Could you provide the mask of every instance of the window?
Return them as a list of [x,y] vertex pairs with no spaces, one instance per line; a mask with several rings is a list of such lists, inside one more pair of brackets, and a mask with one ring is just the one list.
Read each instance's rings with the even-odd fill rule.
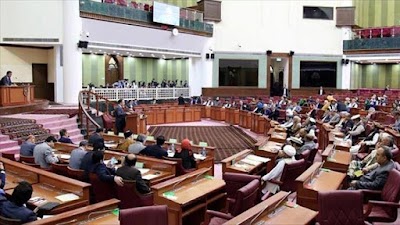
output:
[[304,6],[303,9],[303,18],[308,19],[320,19],[329,20],[333,20],[333,7],[312,7]]
[[324,62],[304,61],[300,61],[300,87],[321,87],[319,86],[328,87],[332,87],[336,88],[337,68],[337,62]]
[[232,59],[219,59],[219,86],[258,86],[258,67],[259,63],[258,60],[244,60],[236,59],[238,60]]

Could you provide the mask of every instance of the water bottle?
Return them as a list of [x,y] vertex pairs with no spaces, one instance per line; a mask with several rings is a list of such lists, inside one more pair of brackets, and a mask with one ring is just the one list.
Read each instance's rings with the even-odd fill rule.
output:
[[171,148],[171,152],[174,153],[175,153],[175,148],[174,143],[172,143]]
[[201,151],[201,155],[204,157],[206,157],[207,153],[205,147],[203,147]]

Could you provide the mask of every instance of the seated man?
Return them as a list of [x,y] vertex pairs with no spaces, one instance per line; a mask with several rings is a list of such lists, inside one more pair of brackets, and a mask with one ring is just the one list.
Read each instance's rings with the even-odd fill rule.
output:
[[21,221],[21,223],[25,223],[37,220],[37,216],[32,210],[28,209],[25,205],[31,197],[33,190],[31,184],[25,181],[21,181],[18,185],[13,191],[9,201],[7,199],[5,196],[0,195],[0,215],[7,218],[13,219],[17,219]]
[[341,120],[336,126],[340,127],[340,131],[343,133],[346,133],[351,130],[354,124],[353,120],[351,120],[351,114],[347,112],[341,112],[340,114],[342,118]]
[[168,154],[166,150],[162,148],[162,144],[163,146],[165,142],[165,140],[164,136],[158,136],[156,140],[156,144],[154,145],[148,146],[141,151],[140,153],[144,155],[151,156],[162,159],[165,155],[165,157],[169,155]]
[[136,139],[136,142],[132,144],[128,147],[128,151],[129,153],[138,154],[147,146],[144,145],[145,139],[146,141],[146,136],[139,134]]
[[102,135],[103,131],[103,129],[101,128],[97,128],[95,132],[91,134],[88,140],[88,142],[91,146],[92,145],[97,142],[101,142],[104,143],[104,139]]
[[96,142],[93,146],[93,150],[91,151],[87,151],[83,158],[82,158],[80,166],[80,169],[85,171],[85,180],[88,180],[88,175],[93,169],[94,164],[92,161],[92,157],[94,152],[99,151],[104,151],[105,149],[104,143],[100,142]]
[[396,130],[396,131],[400,132],[400,112],[395,112],[394,115],[395,119],[396,119],[394,124],[390,126],[393,128],[392,129]]
[[58,141],[61,143],[68,143],[73,144],[72,140],[69,137],[68,133],[66,129],[62,129],[59,131],[60,137]]
[[127,156],[126,154],[123,164],[123,166],[117,169],[116,174],[118,176],[122,177],[122,179],[136,181],[136,189],[137,189],[139,193],[146,194],[144,193],[149,193],[151,190],[142,179],[141,172],[136,168],[135,167],[137,159],[135,155],[133,154],[128,154]]
[[372,123],[372,129],[371,131],[365,139],[360,142],[356,145],[351,147],[350,150],[350,151],[352,154],[356,154],[360,151],[361,147],[365,152],[369,152],[370,148],[374,148],[380,138],[381,142],[383,138],[382,134],[386,134],[388,135],[390,134],[385,133],[381,133],[382,135],[380,135],[379,131],[379,127],[374,123]]
[[33,156],[33,151],[36,145],[35,144],[35,136],[33,135],[29,135],[24,143],[21,144],[20,149],[20,155],[25,156]]
[[311,150],[315,149],[316,145],[316,143],[314,141],[314,135],[310,134],[307,134],[305,137],[305,142],[300,148],[296,150],[296,155],[300,155],[303,152],[307,150],[308,150],[312,151]]
[[380,165],[370,172],[364,175],[357,181],[352,181],[350,184],[350,189],[363,189],[378,190],[382,190],[382,189],[386,182],[389,172],[393,169],[395,165],[392,159],[392,154],[390,148],[386,146],[382,146],[377,149],[376,154],[376,162]]
[[92,163],[94,164],[93,168],[91,172],[96,174],[99,180],[103,182],[112,183],[116,182],[114,183],[119,186],[123,186],[123,179],[115,174],[115,168],[111,168],[106,166],[103,161],[104,159],[104,151],[95,151],[92,156]]
[[347,136],[344,138],[347,140],[351,140],[352,145],[354,145],[357,143],[358,137],[362,135],[364,133],[365,129],[364,125],[360,118],[360,117],[359,113],[358,115],[354,115],[354,116],[350,118],[354,121],[354,125],[350,131],[348,131]]
[[285,166],[288,163],[295,161],[294,157],[296,153],[296,151],[294,147],[289,145],[283,146],[283,150],[280,150],[278,154],[279,159],[277,159],[277,163],[276,165],[269,173],[262,177],[262,180],[268,182],[262,191],[262,193],[267,194],[265,193],[269,192],[273,194],[277,193],[279,190],[279,186],[270,182],[267,181],[272,180],[280,180],[282,174]]
[[54,146],[54,142],[58,142],[57,141],[53,136],[49,136],[44,142],[35,146],[33,154],[34,158],[36,164],[40,165],[40,167],[46,169],[50,168],[51,164],[59,162],[59,161],[58,157],[54,156],[53,153],[52,149]]
[[80,169],[82,160],[86,154],[87,152],[88,142],[86,141],[81,141],[79,145],[79,148],[72,150],[70,159],[69,160],[69,167],[75,169]]
[[128,130],[124,132],[124,138],[126,138],[122,141],[123,142],[118,144],[117,149],[119,149],[125,151],[125,152],[128,151],[129,146],[134,143],[133,139],[132,138],[133,133],[130,131]]

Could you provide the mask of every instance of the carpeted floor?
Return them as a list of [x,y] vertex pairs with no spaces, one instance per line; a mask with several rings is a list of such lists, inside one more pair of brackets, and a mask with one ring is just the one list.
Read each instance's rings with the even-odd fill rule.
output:
[[209,146],[213,146],[216,147],[215,156],[215,161],[218,162],[227,157],[228,157],[245,149],[252,148],[257,141],[251,137],[244,132],[240,129],[232,126],[183,126],[179,127],[175,126],[152,126],[148,129],[150,134],[155,137],[162,135],[168,140],[171,138],[177,139],[179,143],[182,139],[187,138],[191,140],[195,143],[203,142],[207,142]]

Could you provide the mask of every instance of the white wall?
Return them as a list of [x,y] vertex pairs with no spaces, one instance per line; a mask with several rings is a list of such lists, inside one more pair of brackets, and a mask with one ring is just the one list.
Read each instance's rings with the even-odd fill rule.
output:
[[26,1],[18,0],[0,0],[0,43],[5,43],[2,38],[58,38],[62,42],[62,0],[24,0]]
[[[27,48],[13,47],[4,47],[0,46],[0,75],[5,75],[8,70],[13,71],[12,81],[18,83],[28,83],[32,82],[32,64],[39,63],[48,64],[48,50],[44,49]],[[53,80],[54,75],[51,75],[52,71],[48,69],[48,73],[49,83]]]
[[215,50],[220,51],[233,51],[254,52],[265,51],[269,49],[275,52],[288,52],[292,50],[298,53],[327,54],[342,54],[342,33],[341,29],[336,27],[336,9],[334,8],[334,20],[325,20],[303,19],[303,6],[328,6],[332,7],[343,6],[352,6],[352,0],[343,0],[339,1],[329,0],[320,1],[308,0],[224,0],[222,3],[222,22],[216,23],[214,28]]

